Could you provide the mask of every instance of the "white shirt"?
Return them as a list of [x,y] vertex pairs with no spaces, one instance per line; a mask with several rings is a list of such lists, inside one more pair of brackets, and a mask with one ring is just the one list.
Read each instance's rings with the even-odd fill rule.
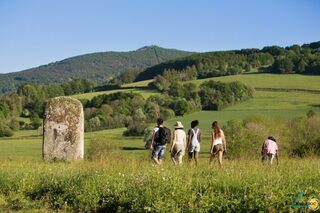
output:
[[[214,141],[213,146],[221,144],[223,144],[222,137],[221,136],[217,138],[214,138]],[[224,131],[220,130],[222,136],[223,133],[223,132]]]
[[186,139],[186,135],[185,131],[181,129],[176,129],[174,133],[175,135],[174,140],[175,138],[175,144],[184,144],[184,142]]

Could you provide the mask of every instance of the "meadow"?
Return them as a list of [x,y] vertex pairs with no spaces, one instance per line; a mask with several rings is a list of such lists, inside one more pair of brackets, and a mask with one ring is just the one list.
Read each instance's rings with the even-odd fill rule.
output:
[[123,88],[123,89],[112,90],[108,91],[104,91],[88,93],[72,95],[71,97],[78,99],[86,99],[90,100],[94,97],[99,95],[116,93],[117,92],[129,92],[140,93],[144,98],[148,98],[149,96],[157,94],[157,92],[155,91],[150,90],[146,89],[127,88]]
[[[214,78],[216,80],[228,81],[232,78],[249,84],[257,88],[271,88],[290,89],[286,91],[278,91],[260,90],[256,91],[253,98],[248,101],[231,106],[221,111],[202,111],[171,119],[165,122],[171,129],[176,120],[181,120],[187,129],[191,120],[198,119],[204,136],[201,145],[200,163],[197,168],[194,164],[188,164],[186,156],[182,166],[174,166],[171,162],[167,150],[164,164],[160,167],[154,165],[150,160],[150,151],[144,149],[143,137],[126,137],[122,136],[124,128],[85,133],[85,160],[80,162],[42,162],[41,157],[42,137],[39,131],[32,130],[15,132],[14,136],[10,138],[0,138],[0,212],[147,212],[309,212],[305,205],[312,198],[320,199],[320,159],[316,156],[305,158],[280,158],[280,164],[271,166],[261,164],[259,152],[254,155],[238,159],[230,159],[227,153],[222,170],[215,161],[213,166],[209,167],[210,130],[211,122],[218,119],[224,126],[228,120],[238,119],[242,120],[254,115],[264,115],[268,117],[279,117],[287,119],[305,115],[309,110],[313,110],[316,114],[320,114],[319,95],[312,90],[319,90],[319,76],[256,74],[243,75]],[[125,90],[141,93],[146,98],[156,92],[139,88],[145,86],[149,81],[130,85]],[[73,97],[90,99],[96,95],[107,92],[100,92],[81,95]],[[302,191],[304,194],[298,205],[292,207],[297,197]],[[299,89],[311,91],[296,91]],[[199,84],[202,80],[194,81]]]
[[[86,160],[81,162],[53,163],[25,160],[17,161],[1,160],[0,165],[0,209],[5,212],[13,211],[24,212],[157,212],[291,212],[295,211],[302,212],[311,211],[305,207],[310,199],[315,198],[319,199],[319,188],[320,180],[319,159],[283,159],[278,166],[262,165],[258,159],[246,160],[225,160],[223,169],[219,168],[216,161],[211,168],[206,158],[202,157],[198,167],[185,163],[181,166],[175,166],[167,159],[163,166],[157,167],[148,160],[148,150],[142,155],[133,156],[124,151],[115,149],[107,152],[93,160]],[[304,195],[294,206],[298,195],[303,191]]]
[[231,76],[216,77],[214,78],[202,79],[191,81],[197,84],[200,84],[205,81],[211,79],[224,82],[239,81],[246,84],[254,87],[255,88],[265,88],[288,89],[296,89],[311,90],[315,90],[320,91],[319,83],[320,79],[320,76],[314,75],[310,75],[288,74],[282,74],[252,73],[248,73],[246,74]]

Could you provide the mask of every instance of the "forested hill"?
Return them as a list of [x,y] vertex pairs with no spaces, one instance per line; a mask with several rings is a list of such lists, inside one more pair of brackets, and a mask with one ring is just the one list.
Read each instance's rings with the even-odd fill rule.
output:
[[[195,54],[167,62],[162,63],[148,68],[137,76],[136,81],[151,79],[158,75],[162,75],[171,77],[173,76],[181,80],[189,80],[197,78],[203,78],[227,75],[239,74],[245,71],[249,72],[253,70],[258,71],[281,73],[295,73],[316,74],[320,74],[320,41],[308,44],[298,45],[293,45],[285,48],[277,46],[268,46],[261,49],[247,49],[228,51],[211,52]],[[176,72],[179,72],[178,78]]]
[[18,72],[5,74],[0,74],[0,93],[4,93],[12,91],[19,85],[26,82],[43,84],[64,82],[73,79],[85,79],[94,81],[98,83],[103,83],[107,78],[112,77],[120,73],[129,69],[133,69],[142,70],[148,67],[170,60],[192,54],[191,52],[182,51],[173,49],[167,49],[156,46],[146,46],[135,51],[125,52],[104,52],[81,55],[45,65],[30,69]]

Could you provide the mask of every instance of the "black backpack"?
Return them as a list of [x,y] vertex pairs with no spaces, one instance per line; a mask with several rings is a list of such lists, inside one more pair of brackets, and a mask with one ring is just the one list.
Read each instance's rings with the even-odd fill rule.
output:
[[160,144],[162,145],[169,144],[170,142],[171,136],[171,132],[169,128],[165,127],[159,127],[159,130],[156,132],[155,137],[155,142]]

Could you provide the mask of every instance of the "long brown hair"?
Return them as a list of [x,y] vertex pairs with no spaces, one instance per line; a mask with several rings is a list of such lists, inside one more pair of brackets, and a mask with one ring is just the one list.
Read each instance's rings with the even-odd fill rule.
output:
[[221,137],[220,125],[219,124],[217,121],[214,121],[212,124],[212,125],[214,136],[215,139]]

